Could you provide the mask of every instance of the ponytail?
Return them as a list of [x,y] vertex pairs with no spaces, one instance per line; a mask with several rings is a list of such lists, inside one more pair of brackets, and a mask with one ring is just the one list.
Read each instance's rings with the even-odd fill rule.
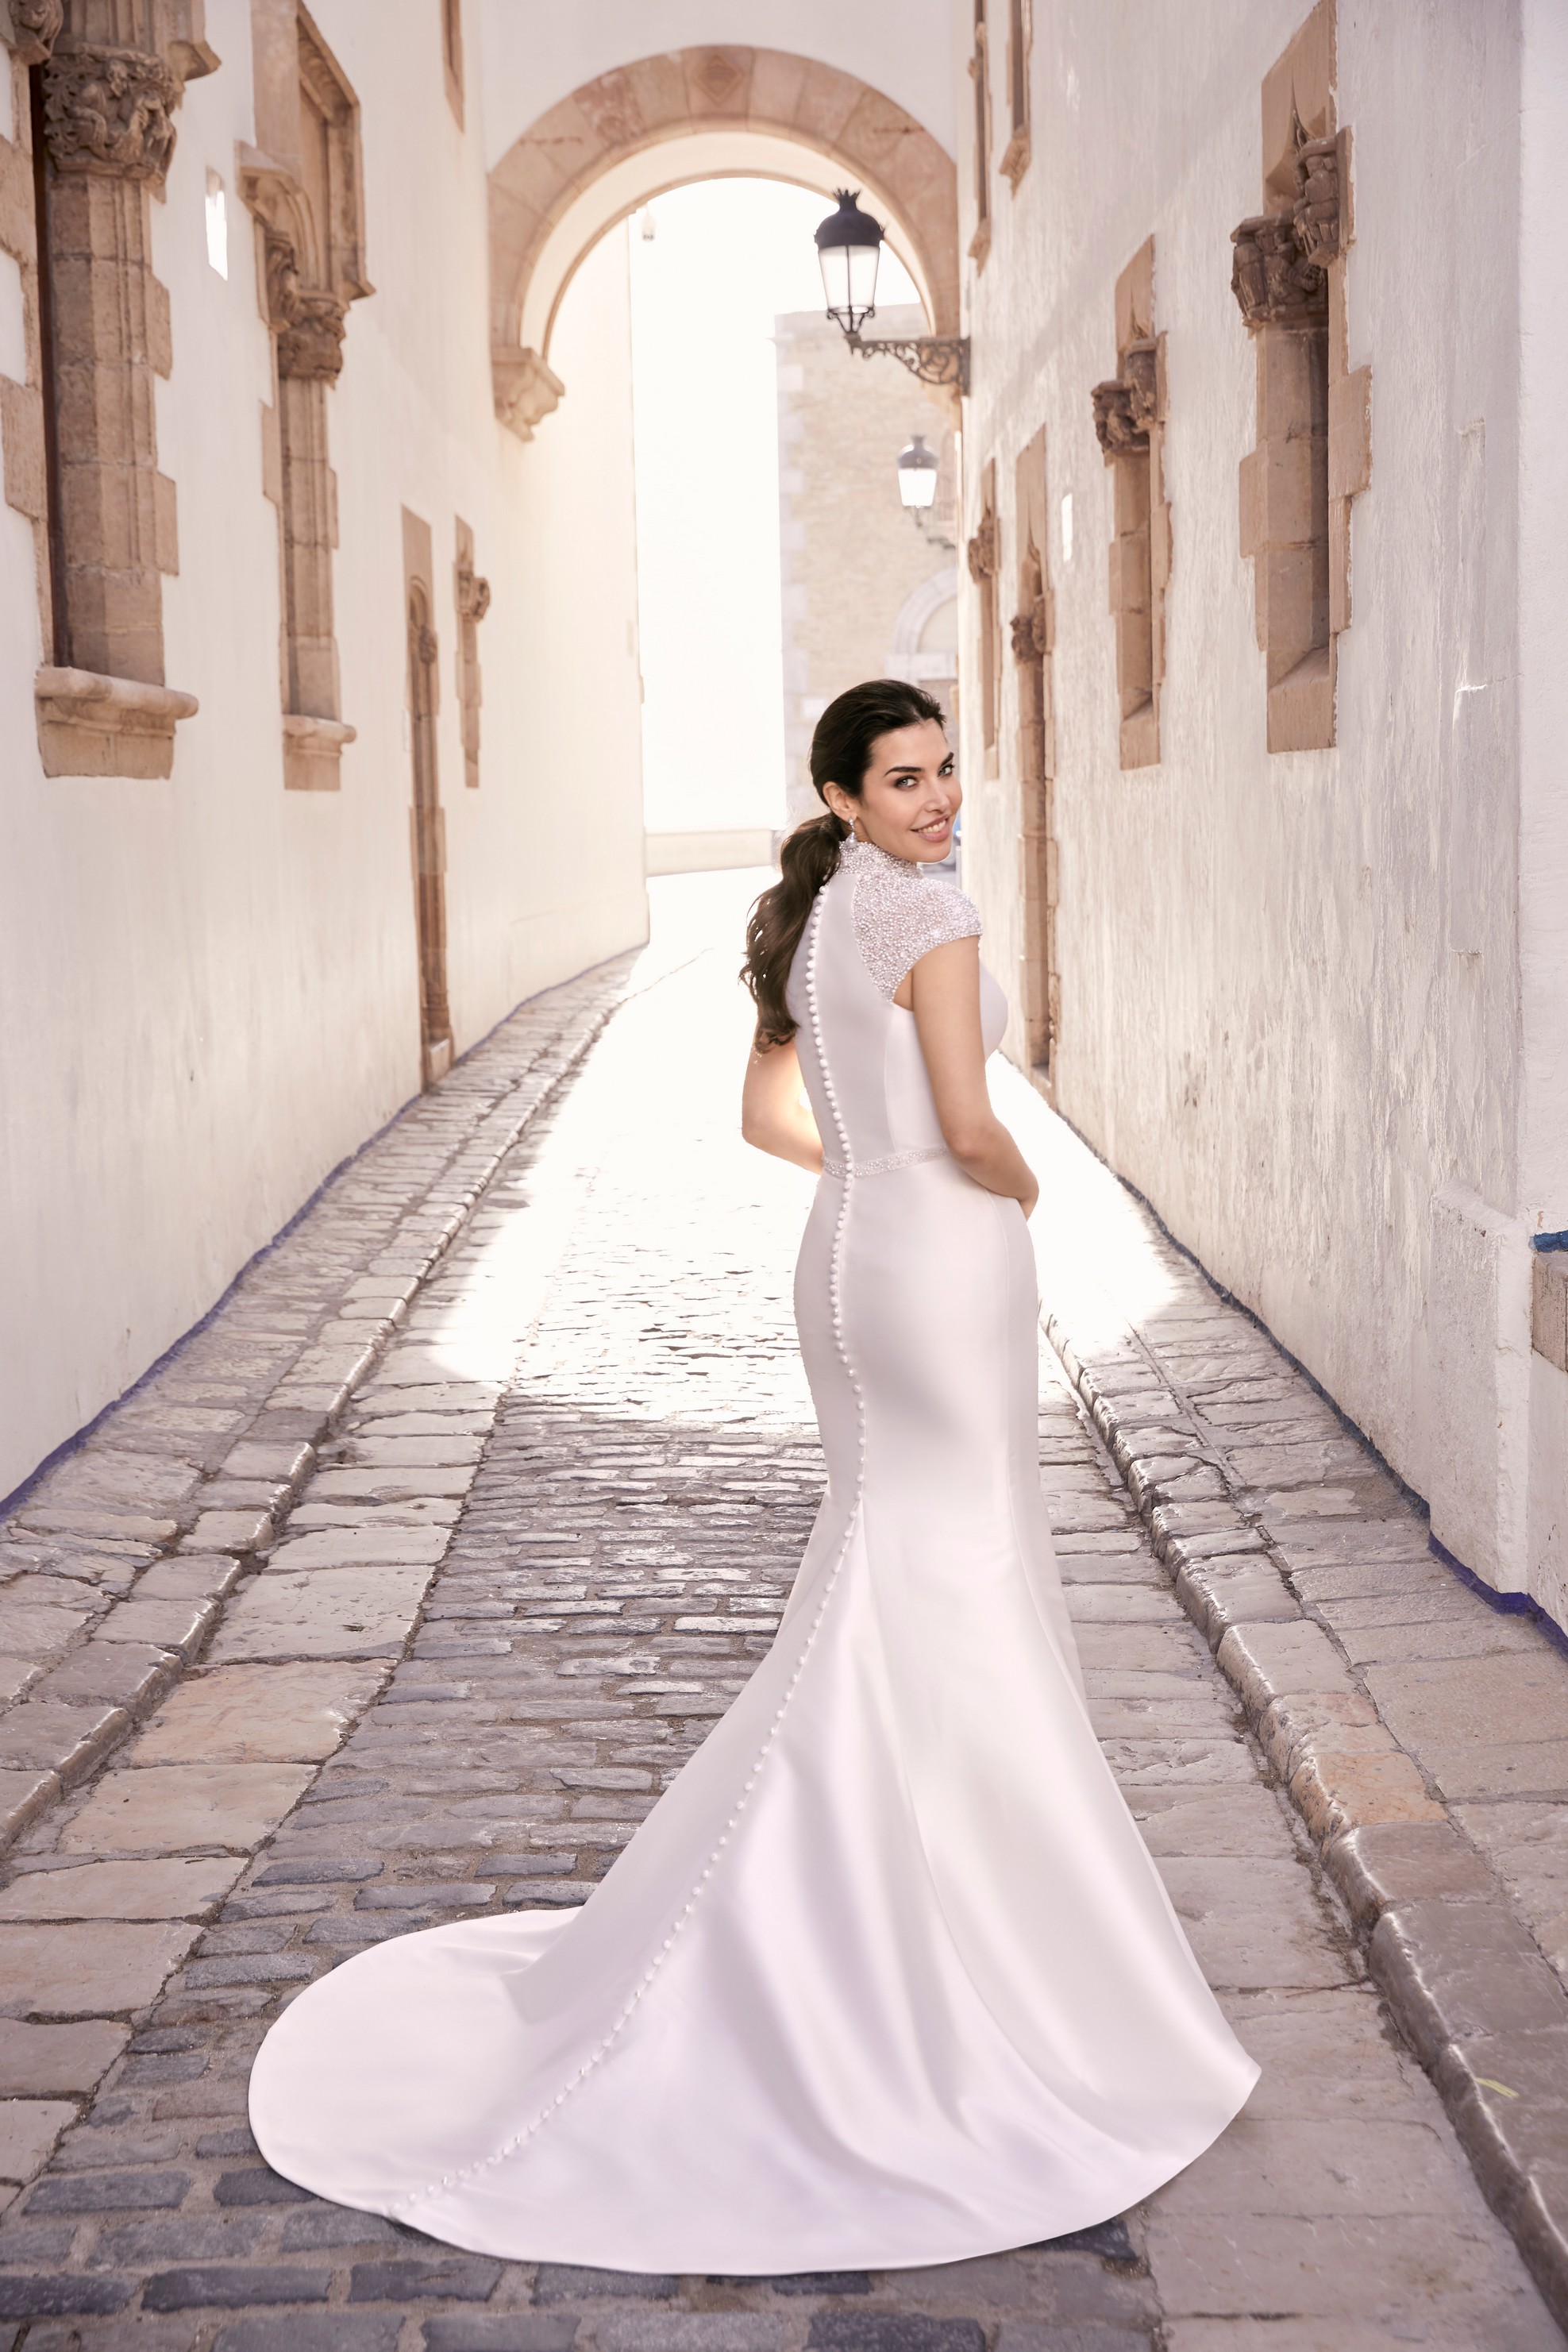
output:
[[747,953],[740,975],[758,1009],[757,1044],[759,1050],[789,1042],[798,1026],[788,1009],[786,992],[793,958],[818,893],[838,869],[846,829],[831,812],[800,824],[780,846],[781,880],[761,895],[753,907],[747,927]]

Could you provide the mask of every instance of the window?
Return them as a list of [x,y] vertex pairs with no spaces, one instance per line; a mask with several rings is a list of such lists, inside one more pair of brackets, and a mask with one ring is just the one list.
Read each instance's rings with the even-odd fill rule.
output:
[[464,91],[462,0],[440,0],[444,67],[447,98],[460,128],[464,121]]
[[206,173],[206,189],[204,211],[206,252],[210,266],[225,281],[228,275],[228,242],[226,197],[224,181],[216,171],[209,168]]
[[491,593],[489,582],[476,572],[474,531],[459,518],[455,521],[455,600],[457,623],[457,670],[465,786],[476,789],[479,783],[481,675],[478,656],[478,625],[489,608]]
[[1030,161],[1030,54],[1032,37],[1032,0],[1010,0],[1008,52],[1008,77],[1009,109],[1009,141],[1000,160],[1000,170],[1015,192]]
[[340,751],[355,732],[341,721],[333,604],[333,553],[337,541],[336,483],[329,456],[329,393],[342,369],[348,305],[371,289],[363,273],[358,105],[353,91],[302,9],[294,16],[297,72],[291,91],[280,79],[267,85],[258,99],[257,140],[265,152],[298,155],[298,177],[274,164],[248,168],[241,184],[262,226],[265,299],[276,354],[277,394],[267,417],[265,487],[278,505],[282,616],[281,671],[286,787],[329,791],[338,788]]
[[978,526],[967,549],[969,572],[979,591],[981,709],[986,774],[998,774],[998,747],[1001,678],[998,600],[999,529],[996,493],[996,463],[988,461],[982,478],[982,509]]
[[1046,444],[1043,425],[1019,456],[1016,471],[1017,608],[1011,625],[1012,648],[1017,667],[1019,789],[1025,939],[1021,992],[1030,1069],[1048,1092],[1054,1076],[1054,1050],[1060,1024],[1060,992],[1056,944],[1058,873],[1054,823],[1054,738],[1051,677],[1054,619],[1049,576]]
[[974,168],[977,224],[969,249],[972,259],[982,268],[990,247],[991,229],[989,197],[990,143],[989,131],[989,65],[986,0],[974,0],[974,46],[969,67],[974,96]]
[[1163,468],[1165,396],[1164,341],[1155,333],[1155,244],[1151,236],[1118,278],[1115,294],[1118,375],[1093,387],[1095,429],[1113,479],[1114,520],[1110,552],[1110,608],[1114,625],[1119,717],[1119,760],[1124,770],[1156,764],[1160,758],[1160,699],[1165,667],[1165,606],[1170,563],[1170,526]]
[[1348,239],[1349,134],[1333,127],[1332,0],[1322,0],[1262,84],[1264,211],[1243,221],[1232,234],[1232,288],[1255,346],[1258,446],[1240,462],[1239,550],[1253,562],[1257,636],[1265,658],[1268,749],[1272,752],[1332,747],[1335,740],[1336,639],[1350,622],[1350,508],[1370,473],[1370,370],[1346,371],[1343,254]]

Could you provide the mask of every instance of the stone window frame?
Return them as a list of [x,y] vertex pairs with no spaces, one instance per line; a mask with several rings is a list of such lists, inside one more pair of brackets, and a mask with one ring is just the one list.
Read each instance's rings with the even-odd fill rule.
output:
[[1008,80],[1010,137],[998,165],[1015,195],[1031,160],[1030,73],[1033,33],[1031,0],[1009,0]]
[[463,519],[455,517],[454,599],[456,622],[456,680],[466,787],[476,790],[480,782],[482,676],[478,655],[478,626],[491,606],[491,583],[476,572],[474,531]]
[[449,985],[446,897],[447,850],[439,759],[440,647],[436,630],[433,534],[429,523],[404,506],[401,512],[406,642],[406,703],[410,767],[410,844],[421,1032],[422,1085],[428,1089],[446,1075],[455,1055]]
[[999,605],[1000,527],[997,496],[997,465],[994,457],[987,462],[981,476],[981,512],[977,530],[967,542],[967,558],[970,576],[978,590],[979,634],[980,708],[985,773],[988,777],[998,775],[1001,688],[1001,636]]
[[1030,1074],[1048,1098],[1052,1097],[1061,1019],[1061,992],[1057,953],[1058,853],[1054,820],[1055,733],[1053,696],[1054,597],[1051,581],[1047,431],[1043,423],[1017,457],[1015,467],[1016,574],[1018,607],[1009,627],[1017,675],[1018,756],[1024,946],[1020,992]]
[[988,14],[988,0],[973,0],[973,47],[967,69],[973,84],[974,108],[973,131],[974,152],[974,177],[977,225],[967,250],[978,271],[982,271],[990,250],[992,233],[989,179],[992,143],[989,42]]
[[1336,120],[1334,0],[1321,0],[1263,80],[1261,98],[1264,208],[1232,232],[1232,288],[1256,352],[1258,440],[1239,468],[1239,551],[1254,564],[1255,634],[1265,661],[1269,752],[1332,749],[1337,739],[1337,640],[1352,622],[1350,506],[1369,483],[1371,466],[1371,369],[1347,366],[1346,253],[1354,236],[1351,135]]
[[438,0],[441,23],[441,37],[445,90],[448,103],[460,131],[465,125],[465,85],[462,0]]
[[1115,631],[1119,765],[1124,771],[1159,764],[1161,755],[1160,713],[1165,673],[1166,609],[1172,559],[1171,516],[1164,461],[1166,397],[1166,341],[1155,319],[1155,241],[1152,234],[1119,276],[1114,292],[1118,375],[1095,386],[1092,395],[1096,434],[1113,479],[1113,532],[1110,551],[1108,603]]
[[[173,364],[167,291],[152,273],[150,198],[162,188],[185,82],[218,68],[205,37],[202,0],[129,0],[117,23],[118,45],[107,48],[89,37],[102,28],[89,0],[12,0],[3,32],[17,137],[0,142],[0,242],[17,262],[23,281],[26,380],[0,383],[5,499],[34,526],[40,635],[46,656],[34,681],[40,757],[47,776],[159,779],[172,774],[175,726],[198,709],[196,698],[164,684],[162,578],[178,569],[174,483],[158,470],[153,379]],[[90,398],[67,399],[72,384],[91,384]]]
[[[341,752],[357,732],[342,719],[333,607],[333,558],[338,541],[336,479],[329,462],[329,393],[342,369],[348,306],[375,290],[365,274],[362,166],[359,100],[349,80],[299,0],[252,0],[258,147],[238,150],[236,180],[256,223],[258,297],[273,343],[273,400],[262,408],[263,488],[279,513],[279,666],[284,783],[287,790],[339,790]],[[313,193],[305,156],[308,110],[325,126],[322,185]]]

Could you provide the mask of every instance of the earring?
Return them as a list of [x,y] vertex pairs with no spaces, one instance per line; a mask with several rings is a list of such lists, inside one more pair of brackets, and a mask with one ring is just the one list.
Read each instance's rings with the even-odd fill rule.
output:
[[852,831],[853,838],[859,843],[864,844],[868,838],[862,828],[861,821],[858,815],[852,820]]

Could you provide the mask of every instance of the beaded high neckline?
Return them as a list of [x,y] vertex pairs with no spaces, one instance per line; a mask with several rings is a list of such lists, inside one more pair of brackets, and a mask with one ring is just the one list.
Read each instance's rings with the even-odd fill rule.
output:
[[862,841],[851,835],[841,845],[841,860],[868,873],[889,876],[894,873],[919,880],[924,878],[925,869],[924,864],[897,857],[870,841]]

